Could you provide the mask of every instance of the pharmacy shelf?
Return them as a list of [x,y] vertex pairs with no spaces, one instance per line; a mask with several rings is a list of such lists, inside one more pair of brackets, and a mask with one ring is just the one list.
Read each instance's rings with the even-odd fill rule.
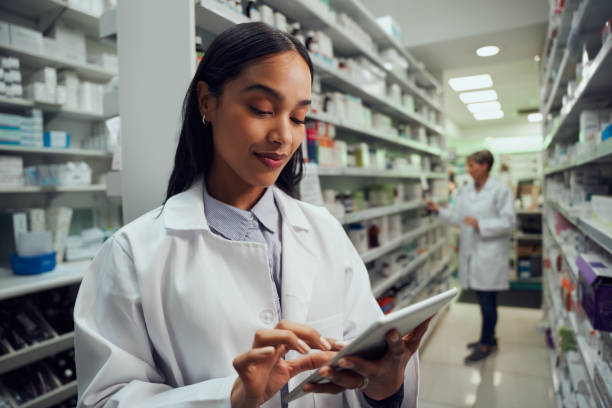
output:
[[564,216],[565,218],[582,232],[604,249],[612,254],[612,229],[608,226],[604,225],[590,217],[577,217],[572,215],[569,210],[557,202],[549,199],[548,202],[551,206]]
[[53,113],[63,118],[85,120],[102,120],[108,117],[100,113],[74,109],[68,109],[59,105],[43,103],[20,98],[11,98],[0,96],[0,108],[15,110],[22,110],[28,108],[38,108],[46,112]]
[[421,173],[413,171],[382,170],[363,168],[350,168],[328,167],[318,166],[318,172],[319,176],[353,177],[365,177],[388,178],[413,179],[419,179],[423,177],[430,179],[443,179],[448,176],[444,173]]
[[[410,295],[406,297],[399,303],[394,308],[396,311],[413,303],[418,295],[425,289],[430,286],[431,282],[446,268],[450,261],[450,257],[446,257],[446,258],[439,262],[428,277],[415,288],[411,291]],[[427,252],[427,256],[436,251],[435,250],[440,248],[447,241],[443,239],[442,245],[436,245],[438,248],[432,250]],[[403,276],[407,275],[410,272],[405,272]]]
[[[403,270],[382,280],[382,282],[377,282],[373,288],[372,291],[375,297],[379,297],[390,288],[394,286],[399,280],[409,274],[422,264],[434,253],[446,244],[446,239],[442,239],[428,250],[425,252],[419,255]],[[414,292],[413,295],[417,294],[428,284],[429,280],[425,280]]]
[[612,36],[602,46],[595,59],[591,62],[589,70],[592,74],[587,78],[583,79],[577,87],[573,101],[567,107],[562,113],[558,126],[547,136],[544,142],[544,149],[546,149],[554,142],[566,141],[571,138],[578,138],[579,117],[582,110],[590,107],[589,102],[590,96],[606,95],[612,93]]
[[0,152],[39,155],[49,155],[72,156],[86,157],[106,159],[110,159],[113,155],[110,153],[105,151],[88,149],[68,148],[29,147],[5,145],[0,145]]
[[533,210],[517,210],[516,213],[518,215],[541,215],[542,213],[542,209],[540,208]]
[[554,242],[559,249],[565,261],[569,268],[571,273],[571,277],[573,278],[574,282],[578,282],[579,271],[575,261],[577,257],[575,253],[570,253],[570,247],[563,245],[557,236],[552,230],[546,222],[543,222]]
[[106,185],[102,184],[93,184],[95,185],[77,186],[73,186],[43,187],[33,186],[11,187],[0,187],[0,193],[56,193],[79,192],[102,192],[106,191]]
[[[83,11],[70,7],[66,1],[58,0],[21,0],[5,2],[2,7],[20,16],[35,20],[41,25],[52,22],[58,15],[63,20],[77,24],[82,27],[87,35],[94,38],[98,38],[99,26],[99,18]],[[41,30],[47,27],[40,27]]]
[[517,240],[536,241],[540,241],[542,238],[542,234],[532,234],[526,233],[518,232],[512,235]]
[[563,56],[560,63],[559,70],[555,79],[553,83],[552,88],[548,97],[543,105],[542,114],[546,116],[550,113],[552,108],[556,103],[559,99],[560,93],[558,93],[560,86],[561,82],[566,82],[569,78],[569,72],[567,68],[569,64],[570,56],[569,58],[570,53],[568,48],[563,51]]
[[[433,87],[440,92],[441,86],[438,80],[435,78],[418,63],[414,57],[397,39],[390,35],[379,25],[374,16],[360,0],[334,0],[333,5],[336,9],[344,12],[348,15],[370,34],[378,45],[380,49],[394,48],[402,56],[407,60],[410,66],[409,70],[417,73],[422,81],[429,87]],[[430,104],[431,107],[439,111],[442,109],[436,104]],[[422,96],[421,97],[426,103],[429,98]]]
[[390,144],[406,147],[412,150],[430,154],[437,157],[443,156],[442,150],[436,147],[415,141],[405,137],[397,137],[388,135],[385,131],[372,128],[368,128],[347,123],[341,120],[335,119],[330,115],[325,113],[310,113],[306,116],[311,119],[317,120],[331,124],[335,126],[337,130],[343,130],[372,138],[373,140],[386,142]]
[[353,95],[360,98],[375,110],[388,115],[398,120],[410,123],[414,123],[424,126],[431,132],[439,134],[444,134],[444,129],[440,126],[430,122],[425,118],[413,112],[408,111],[400,105],[393,103],[385,97],[373,94],[364,89],[360,83],[348,76],[338,68],[324,61],[312,53],[311,57],[315,70],[320,77],[322,82],[342,92]]
[[581,156],[571,163],[559,166],[550,167],[544,170],[544,174],[547,175],[555,174],[560,172],[589,164],[600,163],[608,163],[612,162],[612,139],[609,139],[598,145],[596,147],[594,152],[588,155]]
[[361,257],[364,263],[368,263],[397,248],[409,241],[414,239],[442,225],[438,222],[430,222],[407,233],[387,243],[361,254]]
[[415,200],[409,202],[401,203],[393,205],[377,207],[353,213],[348,214],[341,218],[342,224],[349,224],[381,217],[384,216],[398,213],[422,207],[424,206],[423,200]]
[[0,356],[0,375],[12,370],[42,359],[49,356],[74,347],[74,332],[70,332],[53,338],[46,341],[29,346],[2,356]]
[[[356,96],[368,103],[376,110],[389,115],[397,119],[411,123],[416,123],[424,126],[434,133],[444,134],[444,128],[430,122],[416,113],[410,112],[380,96],[372,94],[363,89],[361,84],[347,77],[346,73],[322,60],[312,53],[311,58],[316,71],[320,75],[323,82],[339,90]],[[195,17],[197,26],[207,31],[218,34],[232,25],[251,21],[247,17],[222,5],[218,2],[213,0],[201,0],[196,7]],[[335,25],[334,22],[323,22],[322,16],[308,4],[306,0],[298,0],[294,1],[268,1],[276,9],[306,25],[316,27],[315,21],[319,21],[321,27]],[[377,56],[375,61],[380,64]],[[337,43],[334,39],[334,48]],[[352,44],[353,39],[348,38]]]
[[58,264],[53,271],[37,275],[24,276],[14,275],[9,268],[0,268],[0,300],[19,296],[40,291],[73,284],[80,282],[85,274],[91,261],[81,261],[64,263]]
[[14,408],[48,408],[60,403],[76,395],[77,395],[77,380],[64,385],[62,385],[55,389],[23,404],[19,405],[10,399]]
[[81,79],[85,79],[94,81],[103,82],[108,81],[119,74],[113,71],[107,70],[94,64],[80,63],[70,60],[62,58],[48,56],[42,53],[36,53],[25,49],[7,45],[0,44],[0,52],[5,53],[19,58],[22,65],[29,66],[35,68],[41,68],[47,66],[58,68],[69,68],[75,71]]

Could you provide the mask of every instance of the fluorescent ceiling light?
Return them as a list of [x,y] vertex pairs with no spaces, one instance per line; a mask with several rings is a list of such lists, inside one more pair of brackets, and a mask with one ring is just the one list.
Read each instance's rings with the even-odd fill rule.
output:
[[529,122],[542,122],[543,118],[543,115],[540,113],[530,113],[532,114],[528,114],[527,118]]
[[500,119],[504,117],[504,113],[501,109],[496,111],[482,112],[474,113],[474,118],[477,120],[483,120]]
[[484,46],[482,47],[481,47],[476,50],[476,54],[481,57],[488,57],[493,56],[498,54],[500,50],[499,47],[495,46]]
[[496,111],[501,111],[501,106],[500,102],[496,101],[491,101],[493,102],[488,102],[468,104],[467,107],[470,112],[475,113],[487,112]]
[[487,88],[492,86],[493,82],[491,76],[488,74],[482,74],[478,75],[462,77],[458,77],[449,79],[449,84],[454,91],[462,91],[478,89]]
[[459,97],[463,103],[467,104],[470,103],[484,102],[497,100],[498,96],[495,90],[486,90],[482,91],[465,92],[460,94]]
[[540,62],[541,61],[541,57],[539,55],[535,55],[534,58],[534,59],[536,62]]

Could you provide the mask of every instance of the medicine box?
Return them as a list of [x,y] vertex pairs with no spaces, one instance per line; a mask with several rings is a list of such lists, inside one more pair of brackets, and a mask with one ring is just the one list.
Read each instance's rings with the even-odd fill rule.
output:
[[588,253],[590,254],[581,254],[576,261],[580,273],[579,278],[579,298],[582,304],[583,309],[588,317],[594,329],[599,330],[612,331],[612,266],[608,261],[597,255]]
[[63,148],[70,148],[70,134],[64,131],[50,131],[44,133],[43,140],[44,147]]
[[17,25],[13,24],[9,24],[10,42],[12,46],[24,49],[32,53],[41,53],[43,42],[41,32]]

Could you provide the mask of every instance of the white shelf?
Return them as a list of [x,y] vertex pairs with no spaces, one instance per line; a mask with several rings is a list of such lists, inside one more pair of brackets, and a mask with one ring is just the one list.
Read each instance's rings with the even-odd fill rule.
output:
[[310,113],[306,116],[311,119],[317,120],[332,124],[339,130],[343,130],[355,133],[378,140],[408,148],[413,150],[430,154],[434,156],[440,157],[444,154],[441,149],[403,137],[396,137],[387,135],[385,132],[377,129],[371,128],[370,129],[358,126],[335,119],[329,115],[324,113],[312,114],[314,113]]
[[35,292],[54,288],[69,285],[80,282],[85,274],[91,261],[82,261],[59,264],[53,271],[37,275],[23,276],[16,275],[8,268],[0,268],[0,300],[19,296]]
[[370,262],[391,251],[399,247],[408,241],[412,240],[421,235],[441,225],[439,222],[430,222],[423,226],[421,226],[387,243],[361,254],[361,257],[364,263]]
[[387,206],[376,207],[361,211],[348,214],[341,218],[342,224],[349,224],[372,219],[388,215],[423,207],[424,205],[423,200],[415,200],[413,201]]
[[67,186],[49,187],[26,186],[20,187],[0,187],[0,193],[51,193],[74,192],[101,192],[106,191],[106,185],[100,184],[96,184],[92,185],[71,187]]
[[578,133],[579,117],[582,110],[588,108],[588,97],[592,95],[604,95],[612,90],[612,36],[602,46],[595,59],[591,62],[590,66],[591,75],[580,82],[575,92],[575,96],[566,111],[559,120],[559,125],[546,138],[544,142],[544,149],[546,149],[555,141],[565,141],[573,137],[577,139]]
[[46,341],[29,346],[2,356],[0,356],[0,375],[12,370],[42,359],[68,349],[74,346],[74,332],[70,332],[65,334],[56,336]]
[[[400,279],[408,275],[429,258],[436,251],[446,244],[446,239],[443,239],[434,245],[426,252],[419,255],[408,265],[406,269],[399,272],[384,279],[380,282],[376,283],[372,290],[373,294],[377,298],[390,288],[394,286]],[[429,280],[426,280],[417,288],[413,292],[411,298],[417,294],[428,284]],[[435,274],[430,277],[436,276]]]
[[323,61],[315,55],[311,54],[311,58],[316,71],[320,76],[322,82],[338,90],[355,96],[360,98],[371,106],[375,110],[393,117],[396,119],[410,123],[415,123],[426,127],[429,131],[442,135],[445,131],[441,126],[432,123],[419,115],[389,101],[385,97],[367,92],[358,82],[349,77],[341,70]]
[[24,154],[53,155],[80,156],[84,157],[105,158],[111,158],[112,154],[108,152],[88,149],[68,148],[64,149],[60,148],[36,147],[14,146],[8,145],[0,145],[0,152],[4,152]]
[[[410,295],[404,299],[393,308],[398,310],[413,303],[416,297],[426,288],[430,285],[431,281],[439,275],[449,263],[450,259],[451,258],[447,257],[440,262],[436,266],[433,272],[418,286],[412,290]],[[446,242],[446,238],[442,241],[425,254],[424,255],[430,256],[434,252],[442,247]],[[407,272],[402,275],[405,276],[410,272]]]
[[88,36],[98,39],[99,33],[99,19],[98,17],[68,6],[67,1],[57,0],[20,0],[16,1],[6,1],[3,7],[20,16],[38,21],[49,22],[61,12],[60,20],[63,20],[80,25]]
[[608,227],[589,217],[576,217],[571,214],[568,209],[554,201],[550,200],[547,200],[549,205],[550,205],[564,216],[565,218],[582,232],[599,245],[610,253],[612,253],[612,228]]
[[7,97],[0,94],[0,107],[5,108],[18,108],[22,109],[34,107],[34,103],[28,99],[20,98]]
[[5,109],[18,110],[22,110],[26,108],[38,108],[46,112],[52,113],[62,117],[70,119],[89,120],[104,120],[107,116],[98,112],[92,112],[65,108],[60,105],[51,104],[36,102],[21,98],[9,98],[4,96],[0,96],[0,107]]
[[35,53],[28,50],[8,45],[0,44],[0,52],[5,53],[19,58],[22,65],[37,68],[48,66],[59,68],[69,68],[74,70],[83,79],[102,82],[108,81],[119,73],[110,71],[93,64],[81,63],[76,62],[62,58],[52,57],[47,56],[41,53]]
[[597,146],[592,154],[578,157],[574,162],[563,165],[550,167],[544,170],[544,175],[549,175],[565,171],[566,170],[571,169],[589,164],[605,162],[609,162],[612,161],[612,139],[609,139],[598,145]]
[[563,56],[560,63],[559,70],[554,82],[550,93],[547,98],[542,111],[543,116],[547,116],[550,112],[552,108],[554,103],[558,100],[558,92],[561,82],[566,78],[567,74],[566,70],[568,66],[569,62],[569,50],[566,48],[563,52]]
[[[397,106],[380,96],[371,94],[365,91],[360,84],[351,79],[347,78],[346,74],[322,61],[316,56],[311,54],[311,58],[316,71],[320,75],[323,82],[341,91],[349,93],[361,98],[377,110],[401,120],[426,126],[431,131],[443,135],[445,131],[441,126],[434,124],[414,113],[406,111],[401,107]],[[250,21],[247,17],[224,6],[213,0],[201,0],[196,9],[196,25],[207,31],[218,34],[233,25]],[[321,27],[336,26],[333,22],[323,21],[324,17],[319,15],[305,0],[286,1],[268,1],[276,9],[308,26],[317,27],[317,25]],[[335,47],[343,45],[356,47],[355,52],[368,52],[355,45],[351,38],[344,38],[344,34],[340,34],[335,39],[332,35]],[[375,59],[376,63],[380,65],[380,61],[369,53],[370,57]]]
[[419,179],[422,177],[429,179],[443,179],[447,177],[446,173],[422,173],[411,171],[383,170],[360,168],[350,168],[328,167],[318,166],[318,176],[354,177],[366,177],[389,178]]
[[17,408],[48,408],[60,403],[73,396],[77,395],[77,381],[73,381],[73,382],[63,385],[24,404],[20,405],[13,404]]

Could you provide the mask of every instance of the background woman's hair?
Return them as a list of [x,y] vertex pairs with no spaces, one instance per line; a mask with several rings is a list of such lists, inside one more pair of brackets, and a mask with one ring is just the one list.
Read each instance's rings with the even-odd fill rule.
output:
[[[201,176],[205,175],[210,169],[213,156],[212,124],[203,125],[197,95],[197,85],[200,80],[207,83],[209,92],[215,96],[221,96],[224,84],[240,75],[243,69],[260,59],[279,53],[292,50],[298,52],[308,65],[312,79],[313,67],[306,48],[293,36],[262,23],[245,23],[235,25],[218,35],[207,50],[189,86],[183,103],[182,114],[182,124],[172,172],[168,184],[166,201],[171,197],[188,189]],[[303,174],[303,161],[301,148],[298,148],[281,173],[275,184],[288,194],[295,196],[295,189]]]
[[490,151],[485,149],[486,150],[481,150],[471,154],[467,159],[469,161],[473,161],[479,164],[486,163],[488,164],[488,169],[486,169],[490,172],[492,167],[494,163],[494,158],[491,152]]

